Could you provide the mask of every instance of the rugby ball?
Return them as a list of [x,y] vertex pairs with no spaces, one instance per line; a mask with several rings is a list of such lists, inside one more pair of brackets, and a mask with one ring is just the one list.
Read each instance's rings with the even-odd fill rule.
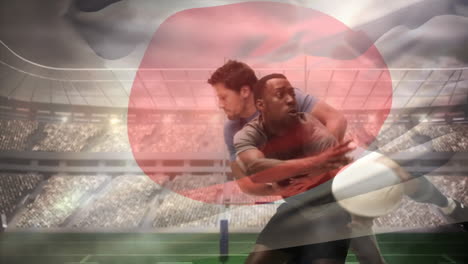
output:
[[400,204],[404,194],[403,185],[401,180],[406,172],[397,164],[392,160],[377,152],[373,152],[358,159],[338,173],[334,178],[332,184],[332,192],[339,205],[349,212],[356,215],[367,217],[376,217],[384,215],[397,208]]

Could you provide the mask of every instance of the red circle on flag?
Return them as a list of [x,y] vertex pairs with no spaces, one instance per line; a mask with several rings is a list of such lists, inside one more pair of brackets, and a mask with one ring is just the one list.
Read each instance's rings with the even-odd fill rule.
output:
[[[222,65],[228,59],[235,59],[246,63],[256,70],[259,76],[276,72],[284,73],[293,85],[345,112],[361,110],[354,120],[348,120],[348,131],[361,147],[365,148],[374,141],[392,106],[392,89],[391,76],[379,51],[364,33],[354,31],[335,18],[313,9],[283,3],[261,2],[249,2],[181,11],[166,19],[155,32],[148,46],[134,80],[130,96],[128,111],[128,134],[135,160],[143,171],[159,184],[166,178],[157,176],[153,169],[162,164],[151,160],[152,156],[162,159],[177,159],[177,153],[188,151],[197,143],[195,135],[207,133],[199,126],[188,129],[189,120],[165,120],[161,110],[169,103],[180,106],[184,104],[200,104],[204,100],[214,103],[214,93],[206,82],[211,72]],[[204,183],[190,176],[178,175],[180,185],[171,189],[189,198],[210,203],[223,203],[226,199],[219,199],[219,195],[225,188],[232,189],[236,183]],[[175,132],[180,137],[174,138]],[[218,136],[223,137],[220,130]]]

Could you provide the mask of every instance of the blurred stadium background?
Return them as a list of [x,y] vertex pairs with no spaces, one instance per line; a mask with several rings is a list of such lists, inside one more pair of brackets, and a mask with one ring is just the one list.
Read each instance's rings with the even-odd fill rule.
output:
[[[171,262],[219,263],[218,240],[221,220],[228,220],[230,233],[230,263],[242,262],[259,232],[276,210],[278,203],[267,203],[276,197],[256,197],[242,194],[235,184],[221,184],[232,181],[222,134],[224,115],[216,108],[216,97],[205,81],[215,68],[197,69],[147,68],[147,74],[160,76],[159,89],[150,89],[143,97],[154,104],[157,111],[149,111],[144,123],[128,114],[131,85],[141,80],[133,68],[62,69],[37,64],[22,57],[1,41],[0,55],[0,213],[3,233],[0,237],[0,254],[5,263],[167,263]],[[294,62],[277,67],[255,69],[259,77],[274,71],[284,73],[294,85],[345,111],[349,124],[348,135],[366,143],[371,136],[362,132],[362,127],[372,131],[374,121],[383,118],[378,112],[353,108],[357,103],[367,109],[391,104],[392,110],[373,145],[376,149],[408,163],[410,173],[428,174],[429,179],[447,195],[468,204],[468,71],[466,64],[424,68],[405,63],[405,68],[390,68],[393,88],[393,100],[372,101],[368,98],[378,91],[380,70],[370,79],[360,75],[359,69],[314,69],[303,57]],[[401,206],[391,214],[375,219],[375,230],[380,233],[403,231],[412,233],[392,233],[379,236],[383,253],[389,263],[465,263],[467,235],[459,233],[438,233],[449,225],[431,206],[404,200]],[[145,145],[132,146],[134,151],[146,153],[140,160],[155,174],[145,175],[135,161],[128,138],[133,134],[144,138]],[[191,197],[213,196],[212,204],[193,200],[177,193],[191,190]],[[355,83],[368,83],[367,93],[353,94]],[[203,187],[220,184],[207,195]],[[414,154],[429,151],[427,155],[414,159]],[[126,127],[133,122],[138,133]],[[350,254],[349,263],[356,263],[354,256]]]
[[[184,90],[171,89],[161,90],[155,96],[163,102],[147,121],[132,120],[125,106],[136,70],[57,70],[34,65],[14,55],[3,45],[0,71],[2,77],[0,159],[1,172],[0,197],[3,228],[8,232],[87,233],[102,232],[209,233],[215,242],[221,219],[228,219],[231,233],[258,233],[275,211],[278,203],[264,203],[272,197],[255,197],[243,194],[235,185],[222,185],[214,191],[212,204],[190,199],[175,192],[189,189],[195,192],[203,187],[229,182],[231,178],[222,133],[224,117],[217,109],[214,94],[204,82],[214,69],[152,69],[150,74],[158,74],[166,78],[161,87],[183,87]],[[410,169],[413,173],[430,173],[429,179],[447,195],[467,203],[468,120],[466,103],[458,101],[468,94],[468,68],[431,69],[390,69],[394,88],[394,106],[374,144],[376,148],[399,160],[412,159],[414,153],[427,151],[429,144],[434,151],[412,162]],[[336,107],[344,108],[350,122],[348,133],[356,139],[365,141],[369,135],[363,134],[361,127],[371,128],[374,121],[380,118],[379,113],[346,108],[347,97],[328,89],[334,81],[352,90],[353,84],[360,81],[359,70],[321,70],[317,72],[308,70],[305,62],[273,69],[257,69],[258,75],[274,71],[284,72],[295,85],[328,101]],[[375,230],[381,232],[439,227],[447,224],[433,208],[406,200],[394,213],[375,219]],[[143,159],[154,174],[149,177],[143,173],[133,157],[128,135],[136,132],[127,129],[127,122],[138,122],[139,136],[148,137],[143,146],[135,146],[135,151],[149,153]],[[378,83],[378,79],[371,82],[369,94],[359,95],[363,105]],[[208,195],[200,191],[200,196]]]

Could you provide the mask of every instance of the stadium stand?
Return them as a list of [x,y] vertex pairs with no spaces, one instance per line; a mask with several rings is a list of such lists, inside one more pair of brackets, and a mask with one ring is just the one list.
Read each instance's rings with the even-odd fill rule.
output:
[[270,219],[275,212],[278,206],[277,204],[259,204],[261,205],[239,206],[233,205],[229,207],[230,225],[233,229],[254,228],[260,229],[263,228]]
[[146,146],[142,148],[143,152],[221,152],[223,147],[222,134],[221,135],[222,127],[218,125],[207,126],[206,124],[188,124],[166,123],[162,123],[156,126],[149,138],[146,142]]
[[[129,113],[128,96],[135,77],[131,70],[79,70],[73,71],[46,69],[28,64],[29,68],[23,74],[5,66],[0,67],[4,76],[20,81],[30,72],[38,76],[37,83],[55,88],[41,90],[43,94],[36,93],[32,87],[36,79],[30,76],[26,77],[27,81],[11,85],[11,96],[0,96],[2,111],[0,122],[0,151],[20,153],[2,154],[2,164],[11,165],[8,170],[19,171],[23,167],[43,169],[54,177],[28,178],[27,188],[23,187],[26,173],[12,173],[21,180],[6,177],[2,184],[2,207],[11,213],[18,209],[18,203],[26,194],[30,194],[27,204],[21,206],[13,218],[14,227],[43,229],[56,228],[89,229],[98,228],[143,228],[161,229],[176,227],[216,227],[221,217],[229,219],[233,227],[260,228],[274,211],[277,204],[257,204],[278,200],[278,197],[254,197],[242,193],[236,185],[208,188],[203,187],[224,183],[228,172],[223,137],[223,114],[215,111],[216,100],[205,81],[211,70],[203,69],[187,69],[177,73],[170,69],[151,69],[149,74],[162,77],[159,81],[166,87],[161,98],[157,92],[148,94],[149,99],[161,103],[162,108],[139,117]],[[440,70],[410,69],[391,69],[394,88],[400,95],[392,104],[393,109],[372,146],[385,153],[403,153],[423,151],[430,147],[437,152],[468,152],[468,130],[466,106],[466,79],[468,71],[464,68]],[[260,69],[257,74],[278,70],[292,76],[293,84],[317,95],[321,99],[327,99],[328,88],[318,91],[313,87],[328,87],[343,76],[359,76],[359,69],[316,71],[301,62],[296,65],[281,65],[279,69]],[[378,228],[388,226],[409,227],[437,225],[445,222],[431,208],[405,200],[400,208],[390,215],[376,219]],[[132,170],[125,173],[117,170],[138,168],[131,156],[131,151],[161,154],[158,161],[148,159],[149,166],[171,170],[171,180],[163,179],[162,189],[139,172]],[[372,120],[365,120],[369,113],[347,108],[347,104],[339,103],[333,106],[345,107],[346,115],[358,117],[350,120],[348,136],[362,142],[371,143],[378,128],[372,126]],[[451,175],[430,176],[445,193],[458,199],[465,199],[468,182],[456,172]],[[101,173],[110,168],[113,174],[66,176],[56,173],[64,168],[80,172],[93,166],[87,173]],[[22,69],[25,62],[7,52],[2,52],[2,59]],[[438,122],[411,114],[413,107],[419,108],[420,113],[441,114]],[[171,93],[171,87],[186,83],[190,84],[184,92]],[[179,103],[192,96],[196,97],[192,105],[181,107]],[[354,84],[363,80],[354,77],[348,80],[351,88],[348,94],[353,94]],[[164,164],[163,155],[170,157],[171,165]],[[117,101],[112,91],[122,90]],[[216,157],[212,162],[195,158]],[[227,170],[219,176],[221,166]],[[419,84],[410,90],[408,84]],[[26,156],[28,160],[22,160],[17,156]],[[363,126],[371,132],[364,133]],[[208,172],[207,167],[217,168]],[[18,163],[8,164],[11,159]],[[52,167],[58,170],[47,171]],[[175,174],[185,173],[174,178]]]
[[[179,175],[165,187],[175,192],[169,192],[162,198],[162,202],[155,213],[156,217],[152,225],[157,228],[174,227],[206,227],[211,228],[218,226],[219,214],[223,213],[224,206],[217,204],[212,204],[207,202],[212,202],[221,201],[222,197],[222,191],[221,187],[212,189],[208,192],[203,188],[225,182],[225,179],[220,175]],[[181,195],[179,193],[190,195],[191,199]],[[203,201],[195,201],[198,198]]]
[[190,192],[191,193],[195,191],[197,192],[202,191],[206,193],[206,191],[213,192],[211,193],[215,194],[216,199],[220,199],[221,192],[220,194],[221,189],[217,188],[208,190],[204,189],[204,187],[212,186],[213,185],[220,184],[225,182],[225,176],[216,174],[210,175],[191,175],[188,174],[184,175],[180,175],[174,178],[172,182],[166,186],[174,191],[182,193]]
[[219,219],[218,215],[223,212],[223,207],[220,205],[212,204],[196,201],[176,193],[170,193],[164,197],[161,205],[156,209],[156,217],[153,222],[153,227],[158,228],[190,227],[201,227],[212,228],[217,227]]
[[133,147],[135,152],[223,152],[222,126],[218,124],[205,124],[201,123],[195,124],[162,123],[156,124],[143,124],[130,128],[127,133],[127,125],[106,125],[99,123],[59,122],[48,123],[25,120],[0,120],[2,132],[0,139],[0,150],[59,152],[129,152],[133,149],[129,145],[128,133],[138,144]]
[[[401,128],[405,126],[397,126],[396,131],[390,131],[391,136],[379,141],[381,145],[380,149],[384,152],[387,153],[407,151],[417,152],[418,150],[418,146],[430,141],[434,150],[437,152],[460,152],[467,151],[468,149],[467,139],[465,135],[468,133],[468,125],[453,124],[451,125],[430,125],[426,123],[421,123],[409,129]],[[394,138],[393,135],[400,135]],[[386,130],[382,136],[386,135]],[[387,139],[392,138],[391,141]],[[420,149],[420,151],[425,149]]]
[[[92,143],[91,141],[88,146],[90,152],[130,152],[131,150],[128,139],[127,130],[125,126],[120,125],[118,126],[107,126],[102,134],[94,139]],[[141,129],[146,128],[142,124]],[[85,148],[84,151],[88,151]]]
[[38,127],[38,121],[8,120],[0,120],[0,150],[4,151],[9,150],[23,151],[28,149],[28,139],[34,132]]
[[78,152],[82,150],[90,139],[102,133],[103,128],[102,125],[96,124],[68,123],[51,123],[45,125],[43,130],[44,138],[35,144],[32,149],[34,151],[66,152]]
[[[95,228],[140,228],[150,213],[149,226],[159,229],[182,227],[211,228],[216,227],[221,214],[226,213],[233,228],[260,228],[274,212],[276,205],[251,205],[278,200],[278,197],[254,197],[242,193],[236,185],[206,189],[204,187],[226,182],[222,175],[198,175],[190,173],[178,176],[163,186],[165,192],[145,176],[123,175],[112,179],[108,176],[72,176],[56,175],[47,180],[38,194],[15,215],[15,228],[76,228],[80,229]],[[174,115],[169,118],[161,117],[164,122],[143,124],[128,129],[126,124],[87,123],[77,122],[43,122],[24,120],[0,120],[2,127],[0,146],[3,151],[41,151],[86,153],[91,152],[121,153],[131,152],[128,136],[136,137],[141,144],[134,147],[134,151],[165,153],[183,153],[223,152],[222,127],[220,123],[187,122],[181,115]],[[377,148],[385,152],[423,151],[427,146],[423,143],[430,141],[434,150],[438,152],[468,152],[468,127],[467,123],[423,122],[416,124],[409,122],[386,122],[376,140]],[[399,209],[389,215],[376,219],[377,228],[394,227],[425,227],[443,224],[444,220],[430,207],[405,200]],[[17,206],[19,200],[34,189],[44,178],[38,174],[4,174],[2,185],[2,207],[8,216]],[[465,199],[468,183],[463,177],[438,175],[431,177],[445,193],[458,199]],[[351,123],[348,133],[350,137],[367,140],[361,129],[366,123]],[[159,201],[157,209],[150,206],[152,199]],[[109,180],[110,184],[101,190],[100,186]],[[226,206],[208,203],[224,203]]]
[[73,212],[79,205],[83,199],[87,197],[109,178],[109,176],[84,176],[54,175],[49,179],[33,202],[27,205],[23,210],[18,213],[15,227],[23,228],[42,228],[59,227]]
[[359,142],[366,142],[371,143],[375,140],[376,148],[385,153],[393,153],[397,152],[410,151],[414,152],[428,150],[421,146],[427,142],[432,143],[433,151],[440,152],[463,152],[468,151],[468,144],[466,135],[468,134],[468,124],[460,124],[454,123],[450,124],[442,123],[421,123],[414,125],[407,123],[391,123],[386,122],[383,126],[378,135],[375,139],[370,135],[361,127],[366,126],[362,123],[351,123],[348,128],[347,137],[355,139]]
[[[408,199],[405,197],[400,207],[391,214],[377,218],[374,222],[377,228],[386,229],[394,227],[401,228],[419,228],[436,227],[447,223],[438,212],[432,206],[425,204],[417,203]],[[468,201],[468,182],[465,176],[429,176],[428,178],[445,194],[453,198],[466,204]]]
[[9,218],[15,209],[20,200],[27,194],[36,188],[40,182],[44,179],[43,175],[36,173],[21,174],[13,173],[0,173],[0,178],[1,182],[0,189],[0,213],[4,214]]
[[[0,120],[3,129],[0,141],[1,150],[9,150],[22,151],[26,150],[39,151],[66,152],[128,152],[132,149],[129,144],[128,134],[133,137],[135,142],[140,142],[140,145],[134,146],[134,151],[141,152],[160,152],[164,153],[191,152],[223,152],[222,132],[221,125],[162,123],[157,125],[143,124],[132,128],[127,132],[127,125],[113,125],[73,123],[58,123],[42,124],[35,121],[17,120]],[[378,147],[385,152],[399,152],[410,149],[423,143],[417,140],[418,136],[424,136],[433,143],[434,150],[440,152],[461,152],[468,151],[468,128],[468,124],[421,123],[412,127],[405,123],[395,123],[391,125],[387,123],[383,127],[376,140]],[[367,136],[360,127],[364,124],[350,124],[348,135],[363,142]]]
[[85,228],[105,228],[109,227],[118,228],[137,228],[142,220],[146,211],[150,208],[151,200],[160,190],[160,186],[152,181],[147,176],[129,175],[122,175],[113,179],[105,189],[93,199],[89,205],[77,215],[77,219],[72,227]]

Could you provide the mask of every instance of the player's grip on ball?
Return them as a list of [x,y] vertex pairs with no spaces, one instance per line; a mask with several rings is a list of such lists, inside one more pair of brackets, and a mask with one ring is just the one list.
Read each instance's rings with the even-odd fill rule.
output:
[[316,164],[318,164],[316,167],[320,169],[334,170],[346,166],[354,160],[352,158],[345,156],[348,153],[356,148],[356,144],[351,140],[347,140],[342,143],[327,150],[319,154],[313,159]]

